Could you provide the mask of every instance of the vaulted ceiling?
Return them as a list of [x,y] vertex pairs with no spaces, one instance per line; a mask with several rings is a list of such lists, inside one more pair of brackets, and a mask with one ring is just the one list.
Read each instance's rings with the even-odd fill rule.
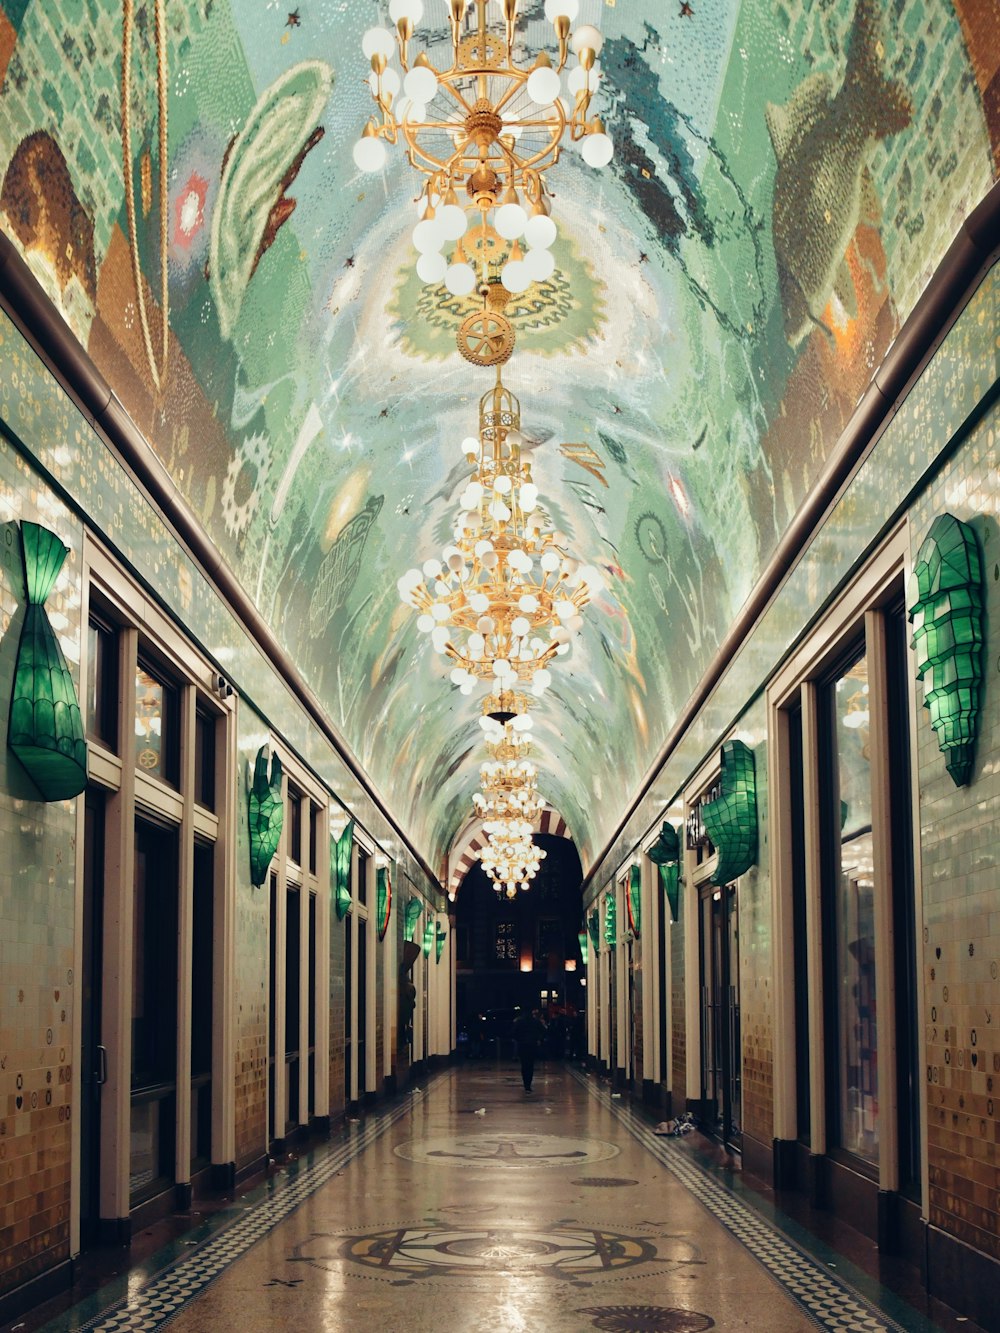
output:
[[[980,0],[772,0],[581,0],[580,21],[598,23],[606,36],[597,106],[616,145],[612,166],[598,173],[571,150],[548,176],[559,230],[555,274],[510,303],[518,344],[504,377],[521,399],[523,426],[546,511],[576,557],[602,569],[606,585],[535,713],[539,787],[568,822],[585,864],[606,837],[850,416],[861,393],[957,228],[995,179],[998,137],[996,9]],[[478,303],[420,283],[410,239],[418,181],[397,147],[380,174],[359,174],[351,149],[372,109],[360,36],[387,15],[371,0],[170,0],[159,48],[153,4],[73,0],[0,0],[0,224],[16,242],[420,850],[435,864],[467,819],[483,751],[476,700],[460,696],[397,596],[396,579],[413,562],[441,553],[468,470],[458,443],[477,427],[477,402],[493,376],[458,357],[455,326]],[[539,0],[521,3],[516,50],[555,49]],[[446,64],[447,6],[428,0],[416,46]],[[166,128],[167,233],[159,232],[160,128]],[[123,34],[133,32],[127,117],[120,115]],[[136,203],[133,229],[125,203],[128,174]]]

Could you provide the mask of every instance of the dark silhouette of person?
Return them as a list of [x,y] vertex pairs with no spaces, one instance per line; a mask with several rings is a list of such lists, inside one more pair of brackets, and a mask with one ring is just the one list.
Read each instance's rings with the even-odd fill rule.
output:
[[514,1034],[521,1066],[522,1079],[525,1092],[531,1092],[535,1060],[538,1050],[545,1043],[546,1029],[540,1018],[539,1009],[534,1009],[530,1015],[524,1013],[514,1024]]

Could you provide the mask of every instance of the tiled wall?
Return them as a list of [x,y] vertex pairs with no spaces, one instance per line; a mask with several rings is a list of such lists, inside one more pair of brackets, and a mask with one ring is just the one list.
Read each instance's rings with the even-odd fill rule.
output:
[[[7,743],[9,693],[0,698],[0,972],[0,1291],[16,1286],[69,1256],[71,1123],[71,1087],[80,1074],[72,1037],[77,981],[74,965],[75,854],[76,802],[43,803]],[[9,692],[25,605],[18,521],[27,518],[51,528],[72,548],[46,606],[68,662],[79,685],[80,577],[81,530],[74,518],[36,479],[0,436],[0,676]]]
[[915,554],[934,518],[944,510],[971,524],[979,538],[986,582],[987,626],[982,719],[971,784],[957,789],[947,771],[926,711],[921,707],[917,723],[924,931],[922,948],[927,1069],[930,1222],[976,1248],[1000,1259],[1000,773],[1000,479],[999,412],[995,410],[974,430],[950,463],[917,502],[910,515],[910,554]]

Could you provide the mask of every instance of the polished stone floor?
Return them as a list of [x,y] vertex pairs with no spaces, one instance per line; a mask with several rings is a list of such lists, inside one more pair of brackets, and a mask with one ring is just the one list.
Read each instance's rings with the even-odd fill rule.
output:
[[538,1071],[532,1095],[524,1094],[514,1065],[474,1065],[437,1075],[428,1084],[304,1157],[121,1281],[99,1290],[45,1324],[47,1332],[170,1328],[172,1333],[244,1333],[285,1328],[311,1333],[357,1330],[538,1333],[589,1330],[703,1330],[904,1329],[924,1333],[941,1326],[790,1228],[775,1228],[688,1139],[656,1138],[647,1120],[598,1083],[561,1066]]

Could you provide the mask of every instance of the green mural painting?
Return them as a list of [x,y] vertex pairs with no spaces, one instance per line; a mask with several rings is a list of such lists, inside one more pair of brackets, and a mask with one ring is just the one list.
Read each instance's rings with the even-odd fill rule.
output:
[[[533,731],[540,790],[578,834],[585,865],[620,813],[608,791],[633,792],[758,574],[823,466],[872,375],[966,214],[993,184],[1000,134],[994,99],[1000,54],[967,0],[832,0],[822,5],[724,0],[685,15],[649,0],[581,0],[580,22],[599,22],[606,38],[595,105],[617,145],[612,166],[599,178],[572,148],[553,172],[556,271],[510,303],[519,342],[505,375],[522,404],[524,442],[545,511],[578,559],[599,568],[606,584],[543,701]],[[477,699],[463,700],[395,594],[398,575],[441,547],[467,476],[459,449],[490,376],[459,361],[453,334],[463,301],[415,280],[412,244],[414,176],[397,150],[382,175],[360,176],[350,150],[371,109],[359,39],[386,5],[311,5],[291,28],[277,9],[222,0],[178,0],[168,8],[165,95],[158,95],[155,52],[132,51],[127,141],[121,127],[123,12],[115,0],[93,0],[82,23],[75,0],[0,0],[0,222],[70,325],[394,812],[431,863],[438,863],[466,818],[478,774]],[[539,5],[520,5],[515,42],[529,59],[552,41]],[[448,31],[444,7],[420,24],[411,59],[431,32],[430,59]],[[135,182],[132,226],[124,188]]]

